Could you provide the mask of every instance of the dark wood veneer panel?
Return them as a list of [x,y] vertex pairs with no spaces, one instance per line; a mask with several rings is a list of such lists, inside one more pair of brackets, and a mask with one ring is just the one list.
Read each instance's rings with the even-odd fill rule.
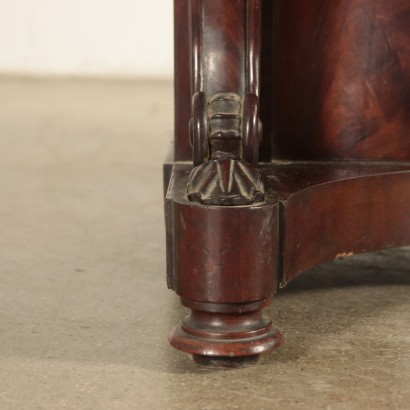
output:
[[410,241],[410,170],[401,172],[377,175],[370,175],[344,180],[339,180],[317,185],[290,195],[284,203],[286,221],[283,240],[284,268],[284,282],[287,282],[300,273],[318,264],[335,259],[339,256],[346,256],[376,250],[408,245]]
[[410,160],[410,2],[406,0],[287,0],[274,2],[272,13],[270,35],[264,35],[264,49],[270,51],[270,56],[265,55],[262,81],[263,99],[265,105],[270,95],[270,109],[263,109],[265,130],[273,140],[275,157],[299,159],[341,158],[360,159]]

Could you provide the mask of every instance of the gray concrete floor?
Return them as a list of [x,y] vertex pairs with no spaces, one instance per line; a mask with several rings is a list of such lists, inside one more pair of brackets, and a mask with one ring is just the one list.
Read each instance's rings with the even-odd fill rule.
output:
[[263,357],[256,367],[225,371],[198,368],[188,356],[172,349],[167,342],[168,333],[185,313],[177,298],[165,285],[164,231],[162,209],[161,163],[172,136],[172,84],[165,82],[23,80],[2,78],[0,82],[0,379],[0,409],[9,409],[409,409],[410,403],[410,250],[405,248],[352,257],[321,266],[306,273],[281,292],[267,312],[285,332],[286,346]]

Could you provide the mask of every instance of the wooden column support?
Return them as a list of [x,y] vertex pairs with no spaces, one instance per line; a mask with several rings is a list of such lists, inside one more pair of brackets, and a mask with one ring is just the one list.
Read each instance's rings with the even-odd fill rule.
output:
[[193,161],[195,168],[191,174],[188,186],[188,199],[206,205],[248,205],[263,201],[264,189],[259,173],[255,168],[258,162],[258,151],[261,134],[259,114],[259,81],[261,0],[189,0],[191,70],[192,116],[190,123],[190,135],[193,147]]
[[[179,194],[169,199],[167,211],[173,220],[171,244],[173,248],[173,259],[169,282],[171,287],[180,295],[184,305],[192,309],[192,313],[171,335],[171,345],[194,354],[203,363],[208,359],[231,365],[238,356],[241,364],[246,356],[252,361],[261,353],[271,350],[282,343],[282,335],[261,313],[262,308],[271,302],[276,282],[276,246],[278,223],[278,201],[265,198],[264,187],[257,166],[261,127],[259,116],[259,81],[261,0],[190,0],[188,17],[190,33],[192,115],[190,123],[190,138],[192,143],[194,168],[185,183],[180,186]],[[185,178],[178,178],[179,184]]]

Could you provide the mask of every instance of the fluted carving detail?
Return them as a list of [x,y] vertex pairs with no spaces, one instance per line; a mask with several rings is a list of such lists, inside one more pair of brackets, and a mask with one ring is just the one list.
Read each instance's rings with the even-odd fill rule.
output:
[[[209,9],[210,4],[199,0],[190,0],[191,71],[192,107],[192,118],[190,124],[190,133],[193,149],[194,168],[190,176],[187,192],[189,200],[207,205],[248,205],[264,200],[264,189],[259,172],[255,167],[258,161],[258,149],[261,133],[258,93],[259,89],[260,17],[260,0],[244,0],[242,9],[234,8],[230,1],[216,2],[213,6],[229,14],[236,23],[228,32],[216,26]],[[226,77],[225,64],[237,67],[241,70],[239,76]],[[202,34],[207,31],[212,32],[220,41],[212,43]],[[213,58],[220,66],[217,70],[211,69],[209,62]],[[227,47],[233,37],[236,41],[232,48]],[[222,88],[220,92],[214,91]]]

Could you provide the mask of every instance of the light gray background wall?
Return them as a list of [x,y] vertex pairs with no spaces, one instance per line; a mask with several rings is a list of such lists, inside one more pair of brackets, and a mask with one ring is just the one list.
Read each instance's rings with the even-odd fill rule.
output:
[[0,73],[71,75],[124,76],[171,77],[173,62],[172,15],[173,11],[172,0],[0,0]]

